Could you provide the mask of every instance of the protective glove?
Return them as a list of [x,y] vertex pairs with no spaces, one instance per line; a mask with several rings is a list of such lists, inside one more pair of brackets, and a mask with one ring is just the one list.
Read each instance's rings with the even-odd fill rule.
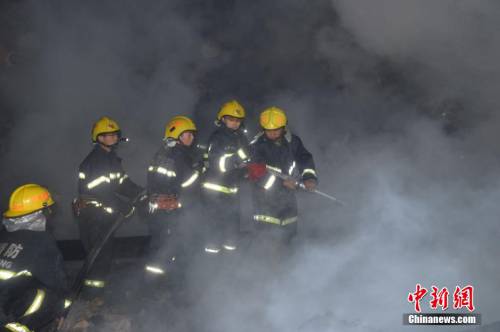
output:
[[308,179],[303,182],[305,189],[309,191],[313,191],[315,190],[317,185],[317,181],[314,179]]

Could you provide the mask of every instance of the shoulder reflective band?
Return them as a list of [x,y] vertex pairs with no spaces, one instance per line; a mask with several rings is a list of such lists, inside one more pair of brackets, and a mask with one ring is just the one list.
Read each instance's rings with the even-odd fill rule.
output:
[[217,191],[228,194],[235,194],[238,192],[238,188],[231,188],[223,186],[216,184],[205,182],[204,184],[203,182],[203,187],[207,189]]
[[8,270],[2,269],[0,269],[0,280],[6,280],[14,277],[21,276],[32,276],[31,272],[24,270],[16,273],[16,272]]
[[101,176],[96,179],[88,183],[87,186],[88,189],[92,189],[101,184],[105,182],[110,183],[110,178],[109,178],[105,176]]
[[86,178],[86,177],[85,173],[81,172],[79,172],[79,179],[83,179],[82,180]]
[[266,182],[264,186],[264,189],[269,190],[273,185],[276,179],[276,176],[275,175],[271,175]]
[[155,171],[160,174],[165,175],[169,177],[176,177],[176,173],[173,171],[172,171],[160,166],[156,167],[150,166],[148,169],[148,171],[152,172]]
[[145,268],[146,271],[155,274],[165,274],[165,272],[162,268],[155,266],[146,265]]
[[86,279],[84,281],[84,285],[88,287],[101,288],[105,287],[105,282],[100,280],[96,280]]
[[39,310],[44,300],[45,296],[45,291],[41,289],[37,289],[37,293],[32,303],[23,316],[24,317],[28,316],[34,313]]
[[7,330],[14,332],[31,332],[31,330],[27,327],[19,323],[9,323],[4,326]]
[[65,299],[64,302],[64,309],[67,309],[70,305],[71,307],[72,301],[69,299]]
[[197,171],[195,171],[188,180],[187,180],[181,184],[181,187],[185,188],[193,184],[197,179],[199,175],[199,172]]
[[226,170],[225,163],[226,165],[226,159],[232,156],[234,154],[224,154],[219,160],[219,165],[220,171],[224,173]]
[[296,216],[294,217],[286,218],[281,220],[281,219],[275,217],[264,215],[254,215],[254,220],[269,223],[283,226],[296,222],[298,218]]
[[293,173],[293,171],[296,165],[296,163],[294,160],[293,162],[289,169],[289,175],[292,175]]
[[304,169],[303,174],[302,172],[302,176],[303,176],[308,173],[313,175],[316,176],[316,173],[314,169]]
[[240,159],[244,160],[248,158],[248,157],[245,152],[242,148],[241,148],[237,150],[237,153],[240,158]]

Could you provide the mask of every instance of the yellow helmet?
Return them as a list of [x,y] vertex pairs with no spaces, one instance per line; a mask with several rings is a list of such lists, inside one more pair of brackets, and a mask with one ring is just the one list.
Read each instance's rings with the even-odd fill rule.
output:
[[47,207],[53,205],[54,202],[48,190],[40,185],[34,184],[27,184],[17,188],[10,196],[9,205],[9,209],[3,215],[4,217],[9,218],[17,217],[25,215]]
[[260,124],[264,129],[269,130],[277,129],[286,126],[287,122],[287,118],[284,111],[277,107],[271,107],[266,109],[261,113],[260,118]]
[[166,126],[164,138],[169,138],[178,139],[181,134],[185,131],[197,131],[196,127],[194,123],[190,118],[183,116],[176,116],[170,120]]
[[237,118],[244,119],[246,114],[244,109],[242,105],[237,102],[235,99],[224,104],[221,108],[217,115],[217,120],[221,120],[223,116],[227,116],[225,115],[231,116]]
[[97,137],[101,134],[117,132],[121,131],[120,130],[118,123],[110,118],[106,117],[102,117],[95,123],[92,129],[92,138],[93,142],[97,142]]

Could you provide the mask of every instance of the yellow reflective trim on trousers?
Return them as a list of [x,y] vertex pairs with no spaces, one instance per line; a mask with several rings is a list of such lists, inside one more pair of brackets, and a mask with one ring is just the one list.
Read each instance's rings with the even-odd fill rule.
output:
[[204,247],[204,251],[208,253],[214,254],[218,254],[220,251],[220,249],[218,248],[210,248],[206,247],[205,249]]
[[37,289],[37,293],[35,297],[35,298],[30,306],[24,314],[23,317],[30,315],[34,313],[39,310],[45,298],[45,291],[41,289]]
[[16,273],[16,272],[4,269],[0,269],[0,280],[6,280],[15,277],[24,275],[27,276],[32,276],[31,272],[24,270]]
[[224,246],[223,244],[223,248],[229,251],[233,251],[237,249],[238,248],[234,245],[229,245],[225,244]]
[[275,217],[264,215],[254,215],[254,220],[278,225],[283,226],[285,226],[292,223],[297,222],[298,218],[296,217],[297,216],[283,219],[280,219]]
[[19,323],[9,323],[4,326],[7,330],[14,332],[31,332],[31,330],[27,327],[26,326]]
[[84,281],[84,285],[88,287],[100,288],[104,288],[105,286],[105,282],[100,280],[96,280],[86,279]]
[[204,184],[203,182],[203,187],[207,189],[217,191],[228,194],[235,194],[238,192],[238,188],[231,188],[227,187],[212,183],[205,182]]
[[69,299],[65,299],[64,302],[64,309],[67,309],[70,305],[71,307],[72,301]]
[[161,267],[149,265],[146,265],[145,268],[146,271],[155,274],[165,274],[165,271]]

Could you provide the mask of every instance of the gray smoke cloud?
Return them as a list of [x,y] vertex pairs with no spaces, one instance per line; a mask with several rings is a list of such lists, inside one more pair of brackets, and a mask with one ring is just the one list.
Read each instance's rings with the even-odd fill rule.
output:
[[[299,193],[301,216],[300,232],[294,251],[279,264],[254,253],[233,262],[197,261],[188,280],[198,298],[189,308],[170,308],[173,331],[259,331],[395,331],[414,330],[401,324],[402,314],[414,310],[406,298],[418,282],[427,287],[476,286],[476,307],[486,325],[500,318],[494,291],[497,287],[498,213],[499,186],[495,145],[499,120],[497,115],[499,78],[498,5],[494,2],[442,1],[424,4],[420,1],[331,1],[305,3],[300,1],[250,2],[225,1],[184,4],[174,2],[134,4],[58,2],[42,4],[27,1],[23,8],[34,18],[17,39],[18,47],[36,55],[29,66],[7,72],[9,81],[2,81],[2,89],[15,113],[2,169],[3,183],[34,181],[45,183],[58,192],[64,205],[75,192],[76,167],[90,148],[88,139],[91,123],[104,113],[116,118],[132,141],[120,151],[128,171],[140,183],[144,183],[146,166],[162,135],[164,124],[172,114],[194,114],[204,138],[212,129],[211,124],[217,107],[231,97],[240,99],[249,112],[248,126],[255,132],[257,112],[273,104],[287,110],[291,130],[299,135],[314,155],[320,178],[320,189],[338,196],[348,204],[343,209],[311,194]],[[75,236],[76,228],[61,220],[59,237]],[[145,230],[137,222],[122,229],[123,234],[138,234]],[[160,325],[152,312],[149,328]],[[428,309],[429,295],[421,306]]]
[[203,57],[201,50],[203,43],[193,26],[176,12],[173,3],[152,2],[139,7],[133,2],[125,2],[122,7],[109,3],[54,2],[46,3],[26,2],[21,14],[32,18],[25,31],[19,32],[17,52],[27,60],[6,73],[10,75],[3,86],[7,100],[15,110],[15,123],[8,139],[10,143],[4,160],[5,180],[12,189],[26,181],[44,183],[59,199],[64,218],[56,228],[60,237],[74,237],[75,232],[69,211],[68,198],[75,196],[77,167],[91,148],[90,132],[93,124],[103,115],[117,119],[125,136],[133,138],[131,144],[121,147],[127,170],[136,181],[143,184],[148,162],[163,137],[164,126],[170,117],[179,114],[192,115],[198,93],[195,81],[196,75],[204,71],[198,64]]

